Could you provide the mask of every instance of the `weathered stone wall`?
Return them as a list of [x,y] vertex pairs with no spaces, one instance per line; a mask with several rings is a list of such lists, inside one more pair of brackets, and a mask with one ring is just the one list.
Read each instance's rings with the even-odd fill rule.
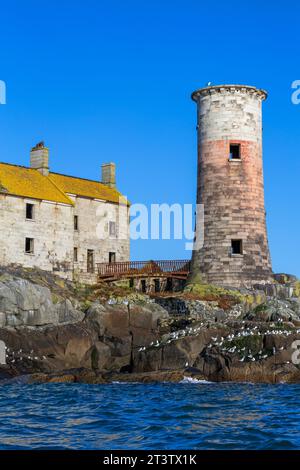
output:
[[[129,222],[128,207],[101,201],[77,197],[72,197],[75,203],[74,214],[78,216],[78,231],[74,231],[74,247],[78,247],[78,262],[74,264],[75,275],[79,276],[79,279],[92,282],[96,280],[96,274],[87,273],[87,250],[94,250],[94,256],[95,270],[97,263],[109,262],[109,252],[116,253],[116,261],[128,261],[130,256],[129,237]],[[116,228],[116,235],[110,235],[109,230],[109,223],[114,221]]]
[[[0,252],[0,265],[6,265],[14,263],[23,265],[25,267],[38,267],[44,270],[53,271],[70,278],[72,274],[73,252],[73,208],[65,205],[16,197],[9,195],[0,194],[0,241],[1,245]],[[25,254],[25,238],[34,238],[34,254]],[[34,204],[34,220],[26,220],[26,203]]]
[[[109,252],[116,252],[116,261],[129,260],[129,227],[128,208],[124,206],[120,207],[116,204],[72,196],[75,203],[75,207],[43,201],[32,200],[1,194],[0,199],[0,244],[0,265],[19,264],[25,267],[37,267],[47,271],[53,271],[62,276],[72,279],[73,277],[82,282],[92,283],[96,281],[96,268],[95,273],[87,273],[87,250],[94,250],[95,269],[96,263],[109,261]],[[34,238],[34,254],[25,254],[25,238]],[[26,220],[26,203],[34,204],[34,220]],[[116,222],[116,236],[109,236],[109,221]],[[74,231],[74,215],[78,215],[79,231]],[[74,264],[74,247],[78,247],[78,262]]]
[[[192,267],[193,276],[200,272],[204,281],[222,285],[241,286],[269,280],[271,275],[271,266],[266,229],[265,217],[262,154],[262,126],[261,103],[266,97],[266,93],[253,87],[231,86],[222,86],[203,89],[194,93],[193,98],[198,104],[198,173],[197,202],[204,205],[204,245],[202,249],[194,252]],[[230,144],[240,144],[241,160],[229,160]],[[231,240],[242,240],[243,254],[235,255],[231,254]]]

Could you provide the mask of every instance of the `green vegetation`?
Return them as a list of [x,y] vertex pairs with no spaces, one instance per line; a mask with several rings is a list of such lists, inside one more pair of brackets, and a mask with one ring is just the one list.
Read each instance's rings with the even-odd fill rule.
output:
[[294,294],[298,297],[300,297],[300,280],[297,280],[294,285]]
[[253,311],[255,312],[253,313],[257,313],[266,312],[268,309],[269,308],[267,304],[260,304],[256,306]]
[[249,307],[253,307],[258,304],[261,304],[264,300],[264,294],[252,294],[242,293],[238,290],[227,289],[217,286],[211,284],[199,283],[194,283],[186,285],[184,292],[187,294],[192,294],[196,299],[196,296],[199,300],[218,301],[219,306],[222,308],[229,308],[236,304],[244,304]]
[[258,354],[259,351],[263,349],[263,340],[262,336],[256,335],[251,335],[247,336],[238,338],[235,338],[231,341],[225,341],[224,343],[224,347],[229,348],[236,346],[237,350],[242,350],[244,347],[245,349],[241,355],[245,355],[249,350],[251,351],[253,355]]

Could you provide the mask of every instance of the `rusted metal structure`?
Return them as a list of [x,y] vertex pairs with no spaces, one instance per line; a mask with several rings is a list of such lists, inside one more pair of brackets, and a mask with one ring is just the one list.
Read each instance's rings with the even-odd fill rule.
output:
[[112,281],[120,279],[131,278],[165,277],[169,278],[182,279],[182,280],[186,279],[190,271],[190,260],[159,260],[155,261],[151,260],[152,261],[128,261],[124,262],[102,263],[97,263],[98,279],[104,281]]

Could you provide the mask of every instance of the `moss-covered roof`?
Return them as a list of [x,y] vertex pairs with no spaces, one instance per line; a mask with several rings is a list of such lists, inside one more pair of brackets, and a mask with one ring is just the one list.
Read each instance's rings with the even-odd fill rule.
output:
[[0,163],[0,192],[13,195],[36,199],[49,201],[71,205],[73,204],[70,198],[60,189],[54,184],[49,177],[44,176],[35,169],[14,165],[4,163]]
[[35,199],[44,200],[71,205],[74,205],[68,195],[70,194],[93,199],[99,199],[115,203],[119,203],[123,196],[115,189],[107,186],[99,182],[55,173],[49,173],[49,176],[42,175],[38,170],[21,166],[4,163],[0,163],[0,192],[13,195]]
[[103,200],[118,203],[122,197],[121,193],[120,193],[115,189],[101,183],[101,182],[74,177],[55,173],[50,173],[49,176],[50,180],[54,183],[66,193],[89,198]]

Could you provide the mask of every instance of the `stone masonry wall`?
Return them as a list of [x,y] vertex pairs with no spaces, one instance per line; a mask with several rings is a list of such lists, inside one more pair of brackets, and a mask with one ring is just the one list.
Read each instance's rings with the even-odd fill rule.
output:
[[[78,247],[78,262],[74,264],[75,275],[83,280],[92,282],[96,280],[96,269],[94,275],[91,273],[87,273],[87,250],[94,250],[94,255],[95,269],[97,263],[109,262],[109,252],[116,253],[116,261],[128,261],[130,258],[129,235],[129,220],[128,209],[125,205],[121,207],[117,204],[77,197],[72,197],[75,203],[74,215],[78,215],[78,231],[74,233],[74,247]],[[109,236],[109,222],[115,222],[116,226],[116,236]]]
[[[73,246],[73,210],[70,206],[48,202],[40,201],[7,195],[0,194],[0,242],[1,246],[0,251],[0,265],[5,265],[13,263],[20,264],[26,267],[37,267],[49,271],[55,271],[59,274],[69,278],[72,278]],[[25,238],[34,238],[34,254],[25,254]],[[34,204],[34,220],[26,220],[26,203]]]
[[[0,194],[0,265],[19,264],[25,267],[36,267],[48,271],[54,271],[58,274],[69,279],[75,279],[81,282],[93,283],[97,280],[96,263],[109,262],[109,252],[116,252],[116,261],[129,261],[129,224],[128,207],[122,206],[120,210],[117,204],[72,196],[75,203],[75,207],[43,201],[22,198],[9,195]],[[87,273],[87,250],[94,250],[95,273]],[[25,253],[25,238],[34,238],[34,254]],[[34,204],[34,220],[26,220],[26,203]],[[109,221],[116,222],[116,237],[109,236]],[[74,215],[78,215],[79,231],[74,231]],[[78,248],[78,262],[74,264],[74,247]]]
[[[197,101],[198,109],[198,175],[197,202],[204,205],[204,245],[202,249],[193,253],[192,268],[193,276],[200,272],[204,281],[221,285],[241,286],[269,280],[271,275],[271,266],[266,229],[265,217],[262,154],[262,128],[261,103],[266,93],[251,87],[225,86],[204,89],[194,93],[193,98]],[[229,160],[230,143],[240,144],[241,160]],[[243,254],[231,254],[231,240],[242,240]]]

